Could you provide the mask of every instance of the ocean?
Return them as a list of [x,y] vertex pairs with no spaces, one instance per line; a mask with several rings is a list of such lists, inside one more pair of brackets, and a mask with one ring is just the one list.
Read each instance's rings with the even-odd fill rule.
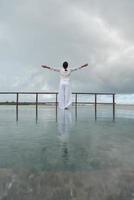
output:
[[[57,110],[57,115],[55,106],[39,106],[38,119],[36,119],[35,110],[35,106],[31,105],[27,106],[23,105],[19,106],[19,112],[18,121],[16,121],[16,111],[14,106],[0,106],[0,192],[1,198],[6,190],[8,199],[17,198],[19,193],[23,196],[22,200],[29,199],[42,199],[43,195],[46,195],[46,199],[49,199],[48,191],[53,191],[53,195],[50,199],[73,199],[73,196],[81,196],[81,199],[89,199],[90,194],[96,200],[98,200],[101,194],[101,199],[111,198],[116,199],[123,199],[132,196],[133,198],[134,172],[134,106],[130,105],[116,105],[115,121],[113,120],[112,113],[112,105],[98,105],[97,110],[97,117],[95,120],[94,109],[94,105],[88,105],[78,106],[76,115],[75,107],[65,111]],[[43,191],[46,186],[48,190]]]

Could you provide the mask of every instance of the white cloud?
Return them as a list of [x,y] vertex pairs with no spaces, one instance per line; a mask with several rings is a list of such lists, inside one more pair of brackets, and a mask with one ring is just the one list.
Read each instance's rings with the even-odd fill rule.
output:
[[134,92],[133,88],[134,82],[133,78],[134,66],[134,59],[133,55],[134,51],[134,29],[132,25],[134,2],[131,0],[127,1],[123,0],[109,1],[103,0],[71,1],[59,0],[55,1],[49,0],[26,0],[22,1],[14,0],[10,2],[2,0],[0,7],[0,57],[1,79],[0,90],[25,90],[34,91],[49,90],[53,91],[58,90],[58,74],[53,72],[45,71],[39,67],[43,63],[57,67],[61,66],[63,61],[67,59],[72,67],[78,66],[88,61],[90,68],[74,73],[72,76],[72,81],[73,91],[104,92]]

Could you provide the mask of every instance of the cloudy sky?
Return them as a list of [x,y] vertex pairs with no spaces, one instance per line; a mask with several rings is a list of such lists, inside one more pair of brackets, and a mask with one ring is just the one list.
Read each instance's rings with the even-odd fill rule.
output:
[[134,93],[134,28],[133,24],[134,14],[134,0],[49,0],[0,0],[0,87],[0,91],[58,91],[59,75],[58,73],[47,70],[40,67],[41,64],[46,64],[58,68],[62,66],[62,62],[66,60],[68,61],[71,67],[76,67],[88,62],[89,63],[89,67],[73,73],[71,78],[73,91],[86,92],[105,92],[128,93]]

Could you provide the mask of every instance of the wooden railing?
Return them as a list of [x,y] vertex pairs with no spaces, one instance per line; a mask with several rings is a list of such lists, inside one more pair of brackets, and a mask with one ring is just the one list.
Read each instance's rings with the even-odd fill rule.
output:
[[[48,95],[55,95],[55,100],[54,104],[55,102],[56,114],[56,118],[57,116],[58,100],[58,92],[0,92],[0,95],[10,95],[8,94],[13,95],[13,94],[16,95],[16,103],[15,101],[16,108],[16,119],[18,122],[18,114],[19,102],[20,104],[19,99],[19,95],[26,94],[31,94],[35,95],[35,99],[36,115],[36,119],[38,119],[38,107],[39,103],[38,99],[39,95],[45,94]],[[112,103],[113,120],[115,120],[115,93],[94,93],[82,92],[84,93],[80,92],[74,92],[71,94],[75,95],[75,102],[74,100],[75,108],[75,114],[77,119],[77,112],[78,102],[79,104],[78,99],[78,95],[94,95],[94,102],[91,102],[94,104],[95,112],[95,119],[97,119],[97,106],[98,102],[97,101],[97,97],[100,95],[108,95],[112,96],[112,100],[111,105]],[[107,102],[102,102],[105,103]]]

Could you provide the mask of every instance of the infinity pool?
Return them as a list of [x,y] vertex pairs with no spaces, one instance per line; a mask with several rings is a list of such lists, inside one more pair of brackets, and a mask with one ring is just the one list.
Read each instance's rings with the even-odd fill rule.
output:
[[[23,181],[24,186],[28,180],[26,177],[36,177],[46,180],[46,175],[50,182],[55,176],[55,185],[60,181],[67,182],[75,186],[67,186],[74,189],[69,189],[69,196],[53,197],[49,199],[70,199],[79,192],[79,187],[85,188],[81,191],[85,195],[75,199],[90,199],[89,191],[87,192],[84,185],[87,181],[93,188],[100,192],[99,184],[104,181],[106,191],[102,191],[102,199],[107,199],[104,194],[105,192],[109,195],[114,195],[116,189],[115,185],[121,184],[122,180],[124,185],[119,185],[120,191],[116,191],[118,198],[111,196],[108,200],[119,199],[119,195],[124,189],[121,187],[126,187],[127,189],[125,200],[133,198],[132,183],[129,187],[130,179],[127,183],[126,179],[120,179],[124,177],[134,178],[134,111],[133,107],[127,106],[118,106],[116,110],[116,118],[113,122],[112,115],[112,110],[111,106],[99,106],[98,111],[97,120],[94,119],[94,108],[92,105],[88,106],[79,106],[77,112],[77,118],[75,109],[60,111],[58,110],[56,117],[55,107],[39,106],[38,121],[35,117],[35,106],[19,106],[19,120],[16,122],[15,115],[15,106],[0,106],[0,113],[0,179],[4,171],[4,176],[7,181],[9,176],[9,183],[12,187],[16,180]],[[33,187],[31,190],[30,196],[23,197],[23,199],[34,199]],[[14,198],[17,198],[17,194],[14,189],[12,195],[7,199],[12,199],[11,197],[14,193]],[[0,184],[0,194],[3,193],[3,188]],[[36,199],[43,199],[35,193]],[[91,198],[96,200],[99,199],[99,193],[97,197]],[[34,180],[38,189],[38,180]],[[11,177],[18,177],[18,179],[13,178],[14,182]],[[91,191],[92,197],[94,196],[93,191]],[[6,191],[10,190],[10,186]],[[129,194],[132,198],[128,198]],[[121,196],[122,200],[125,196]],[[107,192],[107,187],[109,188]]]

